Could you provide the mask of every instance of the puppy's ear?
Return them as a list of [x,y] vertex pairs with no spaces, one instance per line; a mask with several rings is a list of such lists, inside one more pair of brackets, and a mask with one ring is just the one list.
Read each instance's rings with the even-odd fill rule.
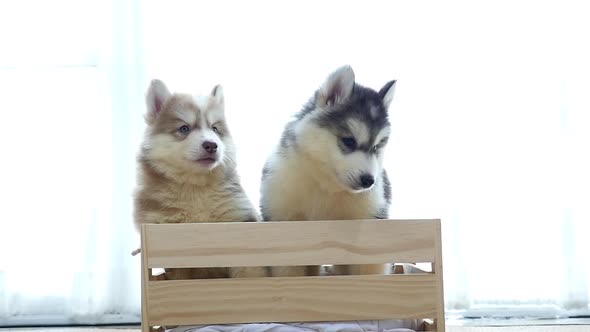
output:
[[340,103],[346,101],[351,94],[353,90],[355,79],[354,73],[352,69],[349,65],[346,65],[341,67],[329,75],[328,77],[320,88],[318,93],[317,100],[320,106],[328,106]]
[[396,83],[396,80],[392,80],[384,85],[379,92],[379,96],[382,98],[385,108],[388,109],[390,105],[394,95]]
[[218,84],[212,90],[210,95],[211,101],[216,102],[214,103],[219,104],[223,105],[224,103],[224,94],[222,85]]
[[152,124],[154,120],[158,117],[163,108],[164,104],[171,94],[165,84],[161,80],[155,79],[150,82],[150,85],[146,94],[146,99],[147,113],[145,117],[148,124]]

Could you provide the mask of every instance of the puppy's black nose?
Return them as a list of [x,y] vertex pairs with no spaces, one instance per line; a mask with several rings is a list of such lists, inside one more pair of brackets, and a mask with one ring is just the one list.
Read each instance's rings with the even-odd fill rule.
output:
[[360,180],[361,184],[364,188],[368,188],[372,186],[374,184],[375,180],[373,176],[368,174],[364,174],[360,176]]
[[217,151],[217,147],[218,147],[216,143],[215,142],[205,141],[202,145],[203,148],[209,153],[214,153]]

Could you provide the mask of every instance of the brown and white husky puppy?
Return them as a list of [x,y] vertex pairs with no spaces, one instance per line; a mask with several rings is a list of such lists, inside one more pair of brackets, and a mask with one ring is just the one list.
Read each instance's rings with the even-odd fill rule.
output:
[[[240,222],[254,222],[260,219],[257,211],[243,190],[236,168],[236,149],[225,118],[223,88],[219,85],[215,86],[209,95],[197,96],[184,93],[171,93],[161,80],[152,80],[146,95],[147,112],[145,116],[147,127],[138,158],[138,177],[134,200],[134,223],[138,230],[141,223]],[[222,268],[208,268],[206,269],[174,269],[166,272],[167,277],[176,279],[257,276],[265,276],[265,268],[228,269]]]

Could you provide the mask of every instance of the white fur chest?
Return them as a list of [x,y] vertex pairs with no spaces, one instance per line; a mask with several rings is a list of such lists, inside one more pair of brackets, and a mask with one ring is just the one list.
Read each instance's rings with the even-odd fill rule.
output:
[[262,184],[263,205],[269,217],[273,220],[335,220],[358,219],[372,219],[374,212],[382,202],[382,194],[379,186],[370,191],[361,193],[352,193],[345,191],[329,191],[319,185],[317,179],[306,175],[307,172],[295,171],[294,165],[290,165],[283,160],[280,166],[272,169],[272,175]]

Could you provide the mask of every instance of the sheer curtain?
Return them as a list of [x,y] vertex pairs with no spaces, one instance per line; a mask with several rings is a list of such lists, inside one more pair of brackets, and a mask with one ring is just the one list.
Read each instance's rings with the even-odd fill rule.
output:
[[[1,78],[5,112],[2,133],[3,164],[1,196],[4,203],[0,249],[0,322],[47,321],[47,314],[73,322],[137,321],[139,316],[138,273],[139,260],[128,254],[139,241],[131,227],[131,194],[134,183],[134,160],[143,127],[143,93],[151,77],[163,79],[171,89],[206,94],[216,83],[224,84],[229,122],[237,143],[239,172],[250,198],[257,204],[260,174],[265,159],[278,140],[283,126],[331,71],[343,64],[351,64],[359,82],[377,89],[390,79],[399,80],[390,114],[394,131],[385,156],[393,187],[392,218],[441,218],[443,222],[445,297],[449,316],[513,316],[552,317],[590,314],[590,244],[586,241],[590,219],[590,162],[587,143],[590,139],[590,78],[589,9],[584,2],[563,1],[427,2],[366,1],[228,1],[200,2],[164,1],[68,3],[62,19],[77,19],[60,32],[80,37],[72,43],[59,32],[45,34],[65,41],[61,44],[48,43],[46,38],[33,39],[24,51],[12,50],[13,59],[4,60]],[[11,21],[0,20],[15,34],[3,32],[17,45],[28,39],[24,28],[32,26],[1,10]],[[60,69],[30,69],[29,61],[42,61]],[[72,65],[77,49],[84,65]],[[55,17],[38,19],[53,27]],[[34,31],[47,31],[38,22]],[[69,15],[77,10],[88,15]]]
[[139,270],[136,258],[130,255],[136,243],[130,220],[131,208],[131,192],[134,182],[134,156],[141,133],[143,87],[140,73],[141,63],[138,31],[140,10],[138,1],[59,1],[4,2],[0,3],[0,89],[2,116],[0,135],[2,158],[0,177],[0,194],[2,205],[0,231],[0,325],[88,324],[137,322],[139,318]]

